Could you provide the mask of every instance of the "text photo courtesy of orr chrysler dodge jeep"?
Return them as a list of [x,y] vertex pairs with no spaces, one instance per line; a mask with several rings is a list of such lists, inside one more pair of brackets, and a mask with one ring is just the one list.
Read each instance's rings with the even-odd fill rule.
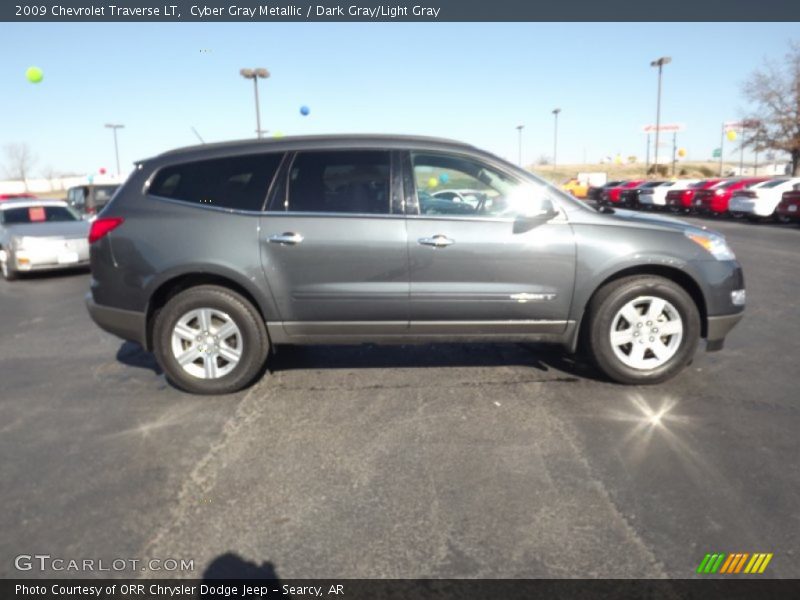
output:
[[141,162],[92,225],[89,237],[92,279],[86,305],[98,326],[152,351],[172,384],[198,394],[228,393],[244,388],[261,375],[270,349],[283,344],[321,344],[521,341],[558,343],[569,353],[583,348],[608,379],[627,384],[659,383],[675,375],[691,360],[702,337],[710,350],[718,350],[745,308],[743,272],[722,235],[678,220],[606,208],[596,210],[508,162],[466,144],[434,138],[360,135],[299,137],[209,144],[168,152]]

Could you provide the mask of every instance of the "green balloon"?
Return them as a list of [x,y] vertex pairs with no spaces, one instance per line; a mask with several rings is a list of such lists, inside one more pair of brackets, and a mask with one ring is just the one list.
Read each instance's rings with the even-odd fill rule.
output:
[[34,66],[30,66],[26,71],[26,77],[29,82],[34,83],[40,83],[43,79],[43,72],[41,68]]

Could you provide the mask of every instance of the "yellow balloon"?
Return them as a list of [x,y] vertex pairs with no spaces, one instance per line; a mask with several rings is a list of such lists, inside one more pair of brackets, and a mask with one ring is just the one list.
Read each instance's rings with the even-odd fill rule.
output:
[[616,155],[614,159],[614,163],[618,165],[622,164],[622,159],[621,155]]
[[679,148],[681,149],[678,149],[677,153],[679,157],[685,157],[687,153],[685,149],[683,148]]
[[735,130],[728,130],[727,135],[727,139],[732,142],[736,140],[737,138],[737,134]]
[[438,184],[438,179],[434,177],[430,177],[428,181],[428,186],[432,188],[437,186]]

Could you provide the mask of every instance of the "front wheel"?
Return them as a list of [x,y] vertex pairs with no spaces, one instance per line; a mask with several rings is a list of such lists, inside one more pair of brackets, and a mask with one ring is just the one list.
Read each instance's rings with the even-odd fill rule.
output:
[[0,271],[3,277],[7,281],[12,281],[16,280],[18,276],[16,271],[13,266],[15,261],[13,255],[10,250],[1,249],[0,252]]
[[693,300],[682,287],[670,280],[655,276],[632,276],[612,282],[598,291],[589,306],[588,344],[592,357],[600,369],[612,380],[627,384],[653,384],[662,382],[674,376],[690,362],[696,350],[701,328],[699,312]]
[[241,390],[252,382],[264,366],[269,348],[269,344],[265,323],[253,305],[239,294],[224,287],[203,284],[176,294],[157,314],[153,326],[153,336],[156,358],[171,382],[185,391],[200,394],[225,394]]

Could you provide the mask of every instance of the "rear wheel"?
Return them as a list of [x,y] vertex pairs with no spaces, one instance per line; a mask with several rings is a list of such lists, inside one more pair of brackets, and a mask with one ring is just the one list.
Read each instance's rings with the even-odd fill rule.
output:
[[673,281],[658,276],[632,276],[612,282],[598,291],[589,306],[588,345],[592,357],[600,369],[612,380],[628,384],[652,384],[662,382],[674,376],[690,362],[696,350],[701,328],[699,312],[693,300],[685,290]]
[[224,287],[205,285],[188,289],[174,296],[157,315],[153,327],[153,336],[156,358],[172,383],[181,389],[198,394],[222,394],[235,392],[252,383],[265,364],[269,347],[265,323],[253,305],[240,295]]

